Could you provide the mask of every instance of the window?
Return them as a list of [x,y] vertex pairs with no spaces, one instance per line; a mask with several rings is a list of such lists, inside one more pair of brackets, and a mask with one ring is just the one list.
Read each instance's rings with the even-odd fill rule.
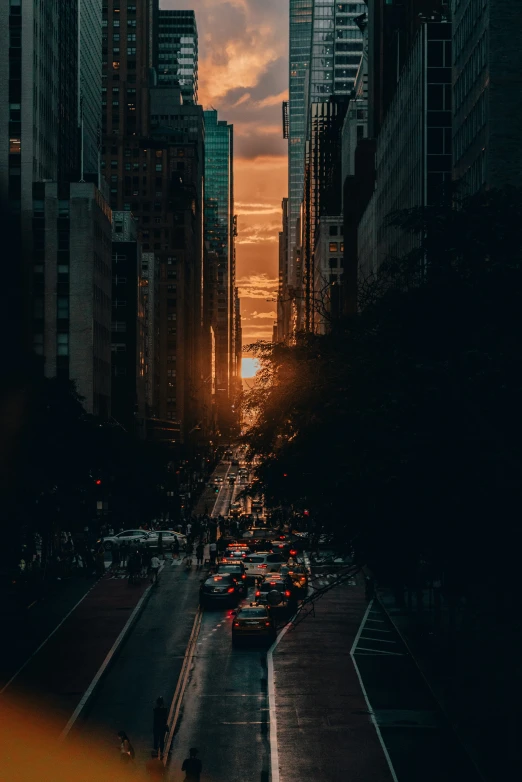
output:
[[167,372],[167,376],[170,377],[176,377],[176,370],[174,369],[168,369]]
[[136,41],[136,33],[129,33],[127,36],[127,41]]
[[338,243],[336,242],[330,242],[329,245],[329,251],[332,252],[337,252],[338,250]]
[[121,333],[126,332],[126,322],[124,321],[118,321],[114,322],[113,320],[112,325],[112,331]]
[[57,356],[69,356],[69,333],[63,334],[57,334]]
[[69,319],[69,296],[57,296],[57,319]]
[[337,268],[338,264],[338,259],[334,257],[333,257],[329,259],[329,264],[330,268]]

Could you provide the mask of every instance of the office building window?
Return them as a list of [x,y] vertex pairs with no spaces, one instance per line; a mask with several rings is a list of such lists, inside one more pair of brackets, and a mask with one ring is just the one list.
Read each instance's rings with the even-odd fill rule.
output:
[[57,334],[57,356],[69,356],[69,334],[67,333]]

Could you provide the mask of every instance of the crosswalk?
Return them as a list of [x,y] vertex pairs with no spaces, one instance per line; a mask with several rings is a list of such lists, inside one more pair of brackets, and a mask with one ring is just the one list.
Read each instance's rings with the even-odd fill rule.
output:
[[[339,574],[333,573],[329,573],[313,578],[310,585],[314,589],[321,588],[327,586],[335,581],[339,578]],[[357,584],[356,579],[351,579],[345,582],[349,586],[356,586]]]

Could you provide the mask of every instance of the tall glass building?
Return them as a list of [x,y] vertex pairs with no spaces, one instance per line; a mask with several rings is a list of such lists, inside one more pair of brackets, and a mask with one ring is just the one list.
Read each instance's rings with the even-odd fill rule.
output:
[[97,173],[99,166],[98,160],[99,152],[98,147],[101,131],[102,109],[102,95],[100,87],[102,80],[102,0],[79,0],[79,65],[78,74],[79,82],[78,87],[80,99],[79,104],[79,123],[82,129],[83,169],[86,173]]
[[180,86],[184,103],[196,104],[198,96],[198,36],[195,12],[190,10],[159,10],[158,47],[158,86]]
[[220,119],[216,110],[206,110],[204,114],[205,128],[205,238],[208,252],[212,254],[216,267],[213,296],[215,304],[211,318],[215,337],[215,363],[216,371],[215,384],[218,408],[218,420],[225,424],[230,414],[229,403],[235,382],[235,328],[234,319],[235,257],[235,231],[233,177],[233,126]]
[[290,34],[289,45],[289,99],[288,168],[289,173],[288,196],[288,283],[294,287],[296,283],[295,265],[296,225],[299,216],[303,193],[304,163],[306,124],[306,85],[310,56],[312,21],[312,15],[314,0],[290,0],[289,23]]

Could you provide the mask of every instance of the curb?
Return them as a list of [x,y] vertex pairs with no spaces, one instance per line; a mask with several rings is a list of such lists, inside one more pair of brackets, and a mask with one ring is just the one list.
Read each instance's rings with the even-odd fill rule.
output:
[[[152,592],[152,587],[156,584],[150,584],[145,591],[132,612],[130,616],[93,679],[59,737],[59,741],[64,742],[82,712],[91,700],[95,692],[103,677],[109,668],[113,660],[139,616],[150,596]],[[158,572],[161,572],[166,564],[164,560]]]
[[392,618],[381,599],[376,588],[374,599],[379,605],[400,638],[430,693],[435,703],[446,721],[448,726],[456,738],[470,762],[478,777],[482,782],[486,782],[486,780],[476,763],[466,744],[462,739],[447,711],[443,706],[432,687],[426,675],[417,660],[403,634]]

